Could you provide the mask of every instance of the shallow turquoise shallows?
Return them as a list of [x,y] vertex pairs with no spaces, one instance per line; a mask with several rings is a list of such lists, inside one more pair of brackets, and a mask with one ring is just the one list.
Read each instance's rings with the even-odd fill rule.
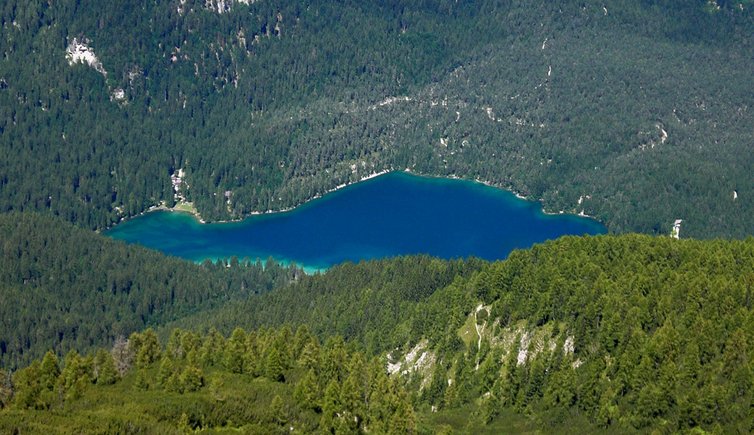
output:
[[538,203],[519,199],[511,193],[470,181],[420,177],[401,172],[394,172],[352,185],[305,204],[292,211],[252,216],[240,222],[201,224],[191,214],[161,211],[152,212],[122,223],[106,232],[107,236],[156,249],[168,254],[196,261],[236,256],[254,260],[272,258],[285,263],[294,262],[310,270],[321,270],[340,262],[412,254],[428,254],[443,258],[452,258],[474,256],[492,260],[505,258],[514,248],[526,248],[535,243],[565,235],[600,234],[605,232],[605,227],[595,220],[571,215],[545,215]]

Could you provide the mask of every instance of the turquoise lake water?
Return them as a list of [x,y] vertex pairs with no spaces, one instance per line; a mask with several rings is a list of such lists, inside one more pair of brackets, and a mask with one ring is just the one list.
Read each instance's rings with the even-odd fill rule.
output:
[[506,258],[510,251],[564,235],[602,234],[606,231],[603,225],[591,219],[570,215],[545,215],[539,203],[519,199],[509,192],[469,181],[422,177],[400,172],[394,172],[349,186],[307,203],[291,211],[252,216],[240,222],[200,224],[191,214],[165,211],[155,211],[119,224],[104,234],[113,238],[135,243],[186,259],[197,261],[235,256],[254,260],[272,258],[285,263],[294,262],[308,270],[320,270],[341,262],[413,254],[427,254],[443,258],[453,258],[473,256],[491,260]]

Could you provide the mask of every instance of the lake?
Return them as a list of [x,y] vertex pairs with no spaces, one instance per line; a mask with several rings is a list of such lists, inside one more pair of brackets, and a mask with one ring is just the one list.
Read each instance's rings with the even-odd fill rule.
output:
[[474,256],[490,260],[505,259],[512,249],[529,247],[536,243],[566,235],[600,234],[606,232],[605,226],[594,220],[572,215],[548,215],[543,213],[539,203],[520,199],[509,192],[471,181],[416,176],[403,172],[393,172],[345,187],[286,212],[255,215],[238,222],[201,224],[189,213],[155,211],[123,222],[104,233],[112,238],[138,244],[193,261],[232,257],[266,260],[269,256],[283,263],[294,262],[309,271],[325,269],[340,262],[413,254],[426,254],[447,259]]

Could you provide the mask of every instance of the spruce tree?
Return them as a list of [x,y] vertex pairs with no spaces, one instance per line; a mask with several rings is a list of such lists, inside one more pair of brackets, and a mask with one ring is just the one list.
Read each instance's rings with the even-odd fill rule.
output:
[[60,374],[60,371],[58,359],[54,352],[48,351],[43,358],[39,370],[39,382],[42,388],[52,391],[54,389],[57,379]]
[[269,412],[269,420],[275,424],[279,426],[283,426],[286,424],[287,420],[284,403],[281,397],[276,394],[273,399],[270,405]]
[[137,369],[135,384],[136,388],[140,390],[144,390],[144,391],[149,389],[149,384],[148,379],[147,370],[142,368],[143,369]]
[[225,353],[224,364],[226,368],[233,373],[242,373],[244,370],[244,356],[246,352],[246,342],[247,338],[244,330],[240,328],[236,328],[227,342],[225,348]]
[[40,379],[40,364],[38,360],[34,360],[30,365],[15,372],[12,378],[14,389],[14,401],[20,408],[25,409],[29,408],[36,409],[40,409],[44,407],[40,400],[40,395],[43,388]]
[[416,419],[412,406],[405,400],[401,400],[398,405],[393,415],[390,420],[388,434],[411,434],[416,432]]
[[198,391],[204,384],[204,378],[201,369],[193,365],[187,365],[183,370],[180,377],[181,390],[187,392],[191,392]]
[[331,380],[326,386],[322,406],[322,415],[320,421],[320,430],[324,432],[331,433],[335,430],[337,423],[336,419],[338,414],[341,410],[340,397],[340,389],[338,384],[335,380]]
[[138,368],[146,368],[154,362],[160,359],[161,351],[159,342],[156,333],[150,327],[141,334],[140,345],[136,354],[136,363]]
[[299,406],[305,409],[310,409],[318,412],[321,408],[318,402],[319,395],[317,379],[314,371],[310,369],[302,379],[297,384],[294,390],[294,396]]
[[118,379],[118,375],[112,355],[104,349],[101,349],[97,351],[94,362],[96,371],[96,383],[102,385],[107,385],[115,383]]
[[175,370],[175,366],[173,361],[168,355],[164,355],[161,360],[157,378],[157,383],[160,385],[165,386],[169,378],[174,374]]
[[284,382],[284,376],[283,369],[280,356],[278,350],[273,346],[268,352],[265,365],[265,376],[269,379],[278,382]]
[[302,367],[308,369],[319,370],[320,366],[320,347],[315,338],[311,338],[304,346],[300,356],[298,360],[298,364]]

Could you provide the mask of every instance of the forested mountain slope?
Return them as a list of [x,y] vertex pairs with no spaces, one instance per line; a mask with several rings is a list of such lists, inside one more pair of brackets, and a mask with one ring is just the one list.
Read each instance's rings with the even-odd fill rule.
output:
[[312,332],[322,337],[338,335],[349,341],[357,341],[370,353],[382,352],[412,339],[411,331],[400,327],[413,316],[416,304],[426,300],[436,291],[470,276],[489,263],[475,259],[448,261],[422,256],[411,256],[361,262],[357,264],[347,263],[333,267],[323,275],[303,276],[294,284],[281,287],[260,297],[253,297],[199,312],[170,323],[161,328],[160,335],[165,336],[174,328],[207,330],[212,327],[228,335],[237,327],[248,329],[289,324],[296,326],[307,325]]
[[[157,388],[156,392],[131,396],[128,409],[146,415],[140,423],[213,427],[231,419],[241,424],[328,425],[346,424],[352,408],[344,392],[353,369],[348,369],[340,389],[325,387],[316,377],[333,369],[326,361],[347,361],[331,356],[358,349],[363,362],[377,356],[380,365],[363,371],[362,395],[376,384],[365,381],[388,373],[412,405],[403,422],[415,415],[416,427],[429,433],[449,429],[476,433],[514,427],[560,432],[564,427],[611,432],[677,431],[750,432],[754,429],[752,410],[754,315],[751,298],[754,285],[754,241],[678,241],[667,237],[629,236],[567,237],[513,253],[506,261],[477,266],[410,258],[341,266],[321,276],[308,277],[275,292],[250,296],[242,306],[235,302],[193,318],[186,327],[202,331],[203,339],[190,332],[171,332],[158,365],[157,334],[151,331],[131,337],[125,348],[132,347],[139,369],[123,376],[123,385],[109,390],[87,386],[99,379],[86,370],[123,351],[94,356],[78,365],[81,381],[74,390],[85,399],[68,398],[71,381],[34,381],[33,371],[56,373],[53,354],[15,374],[4,391],[4,403],[12,409],[0,412],[4,427],[28,427],[30,421],[71,424],[94,410],[117,424],[126,424],[123,418],[112,418],[112,394],[124,394],[130,388]],[[201,379],[220,378],[225,384],[250,385],[250,401],[288,410],[281,417],[234,409],[216,397],[229,390],[195,382],[197,370]],[[274,401],[268,381],[284,379],[279,400]],[[306,362],[315,351],[322,365],[307,375]],[[233,323],[252,326],[220,335],[211,325],[228,328]],[[377,340],[368,332],[378,323],[390,325]],[[285,367],[281,378],[270,375],[269,367]],[[311,394],[303,394],[301,382],[309,383]],[[77,417],[63,420],[58,416],[70,411]],[[147,401],[170,404],[158,409]],[[231,418],[228,412],[239,412],[242,420]],[[315,339],[325,346],[302,344]],[[259,353],[276,349],[277,357]],[[459,276],[445,285],[454,270]]]
[[[566,420],[578,415],[600,426],[629,430],[656,428],[673,431],[694,429],[751,432],[754,422],[752,411],[754,320],[751,297],[754,290],[754,241],[683,241],[634,235],[630,236],[567,237],[513,253],[504,261],[490,264],[468,278],[457,278],[451,285],[421,297],[408,297],[411,278],[403,281],[405,291],[382,291],[347,280],[372,264],[338,268],[335,273],[309,279],[268,294],[253,297],[246,303],[220,308],[182,323],[205,330],[213,325],[254,327],[291,322],[325,334],[339,334],[387,357],[389,370],[406,378],[420,410],[445,409],[450,413],[459,406],[478,407],[479,413],[470,420],[490,420],[510,410],[547,416],[543,420],[558,428]],[[365,324],[384,324],[377,343]],[[433,276],[431,265],[418,265],[423,272],[412,276]],[[295,297],[306,299],[306,304],[290,303]],[[379,294],[379,309],[372,304],[374,294]]]
[[398,378],[389,378],[379,360],[366,358],[364,353],[347,347],[341,338],[333,337],[322,343],[301,327],[294,334],[288,328],[249,331],[237,329],[227,338],[214,332],[203,336],[175,329],[166,345],[160,345],[152,330],[132,334],[126,347],[116,354],[100,349],[94,356],[83,356],[71,350],[61,362],[53,353],[14,374],[12,388],[5,388],[8,375],[0,370],[0,430],[9,433],[185,433],[193,429],[260,434],[334,432],[416,433],[416,418],[407,393]]
[[43,210],[88,228],[103,228],[165,200],[171,206],[175,200],[170,175],[183,174],[181,191],[208,220],[242,216],[254,211],[290,207],[345,182],[390,169],[481,179],[543,201],[548,210],[593,214],[615,232],[668,233],[674,219],[683,219],[683,237],[744,236],[753,232],[754,193],[750,175],[754,162],[750,149],[754,119],[751,73],[754,68],[752,1],[686,1],[514,2],[435,0],[416,2],[305,1],[301,2],[172,0],[158,2],[9,0],[0,8],[0,148],[7,157],[0,160],[0,210]]
[[302,273],[296,269],[283,268],[272,263],[265,267],[259,264],[211,264],[197,265],[136,246],[127,246],[57,219],[28,213],[0,214],[0,350],[0,367],[11,368],[26,363],[52,349],[61,354],[75,348],[83,352],[152,325],[159,324],[256,293],[264,292],[288,282]]

